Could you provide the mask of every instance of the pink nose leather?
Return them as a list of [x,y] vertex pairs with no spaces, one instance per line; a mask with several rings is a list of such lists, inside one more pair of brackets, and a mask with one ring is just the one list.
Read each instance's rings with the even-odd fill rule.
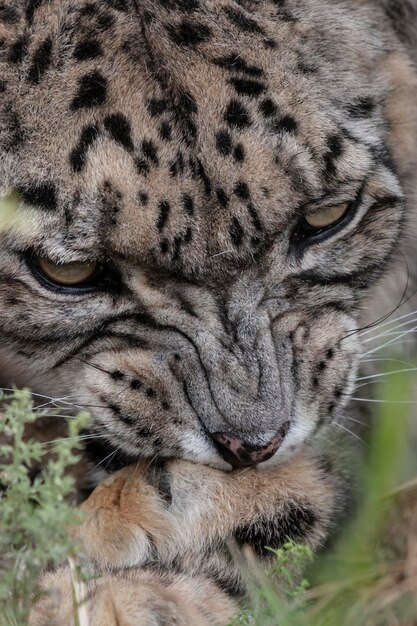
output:
[[281,445],[289,429],[289,423],[286,423],[272,440],[264,446],[254,446],[231,434],[219,432],[212,434],[217,450],[225,460],[235,468],[250,467],[266,461],[272,457],[277,451]]

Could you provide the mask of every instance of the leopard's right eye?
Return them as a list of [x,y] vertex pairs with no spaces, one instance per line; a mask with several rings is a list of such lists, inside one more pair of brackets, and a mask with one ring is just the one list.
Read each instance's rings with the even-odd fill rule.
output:
[[329,207],[322,207],[307,213],[304,218],[308,226],[316,231],[316,232],[332,226],[341,221],[346,214],[349,208],[349,202]]

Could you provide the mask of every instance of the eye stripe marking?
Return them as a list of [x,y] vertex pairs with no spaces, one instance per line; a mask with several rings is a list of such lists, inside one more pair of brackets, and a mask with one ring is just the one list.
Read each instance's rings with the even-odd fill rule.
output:
[[18,189],[20,195],[23,202],[28,205],[48,211],[55,211],[57,207],[57,192],[56,185],[51,182],[47,181],[45,182],[33,182],[23,186]]

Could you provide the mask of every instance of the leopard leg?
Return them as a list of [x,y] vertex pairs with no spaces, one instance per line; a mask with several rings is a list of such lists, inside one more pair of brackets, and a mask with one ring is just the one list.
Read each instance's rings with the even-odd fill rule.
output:
[[43,577],[42,583],[45,590],[49,593],[35,606],[31,615],[30,626],[74,626],[74,615],[85,618],[78,623],[88,623],[88,626],[164,626],[178,624],[178,626],[223,626],[229,622],[238,609],[237,605],[211,581],[204,577],[170,572],[163,569],[125,569],[112,573],[104,573],[84,585],[79,604],[74,603],[72,594],[74,581],[68,568],[63,568],[57,572],[49,573]]

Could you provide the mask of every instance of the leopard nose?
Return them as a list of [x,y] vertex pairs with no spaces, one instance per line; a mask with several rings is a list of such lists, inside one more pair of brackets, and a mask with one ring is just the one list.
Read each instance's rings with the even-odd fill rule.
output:
[[254,466],[270,459],[277,451],[281,445],[289,428],[289,423],[286,423],[272,440],[268,444],[259,446],[248,443],[240,438],[229,433],[217,432],[211,435],[214,441],[215,446],[222,458],[236,469],[239,468]]

